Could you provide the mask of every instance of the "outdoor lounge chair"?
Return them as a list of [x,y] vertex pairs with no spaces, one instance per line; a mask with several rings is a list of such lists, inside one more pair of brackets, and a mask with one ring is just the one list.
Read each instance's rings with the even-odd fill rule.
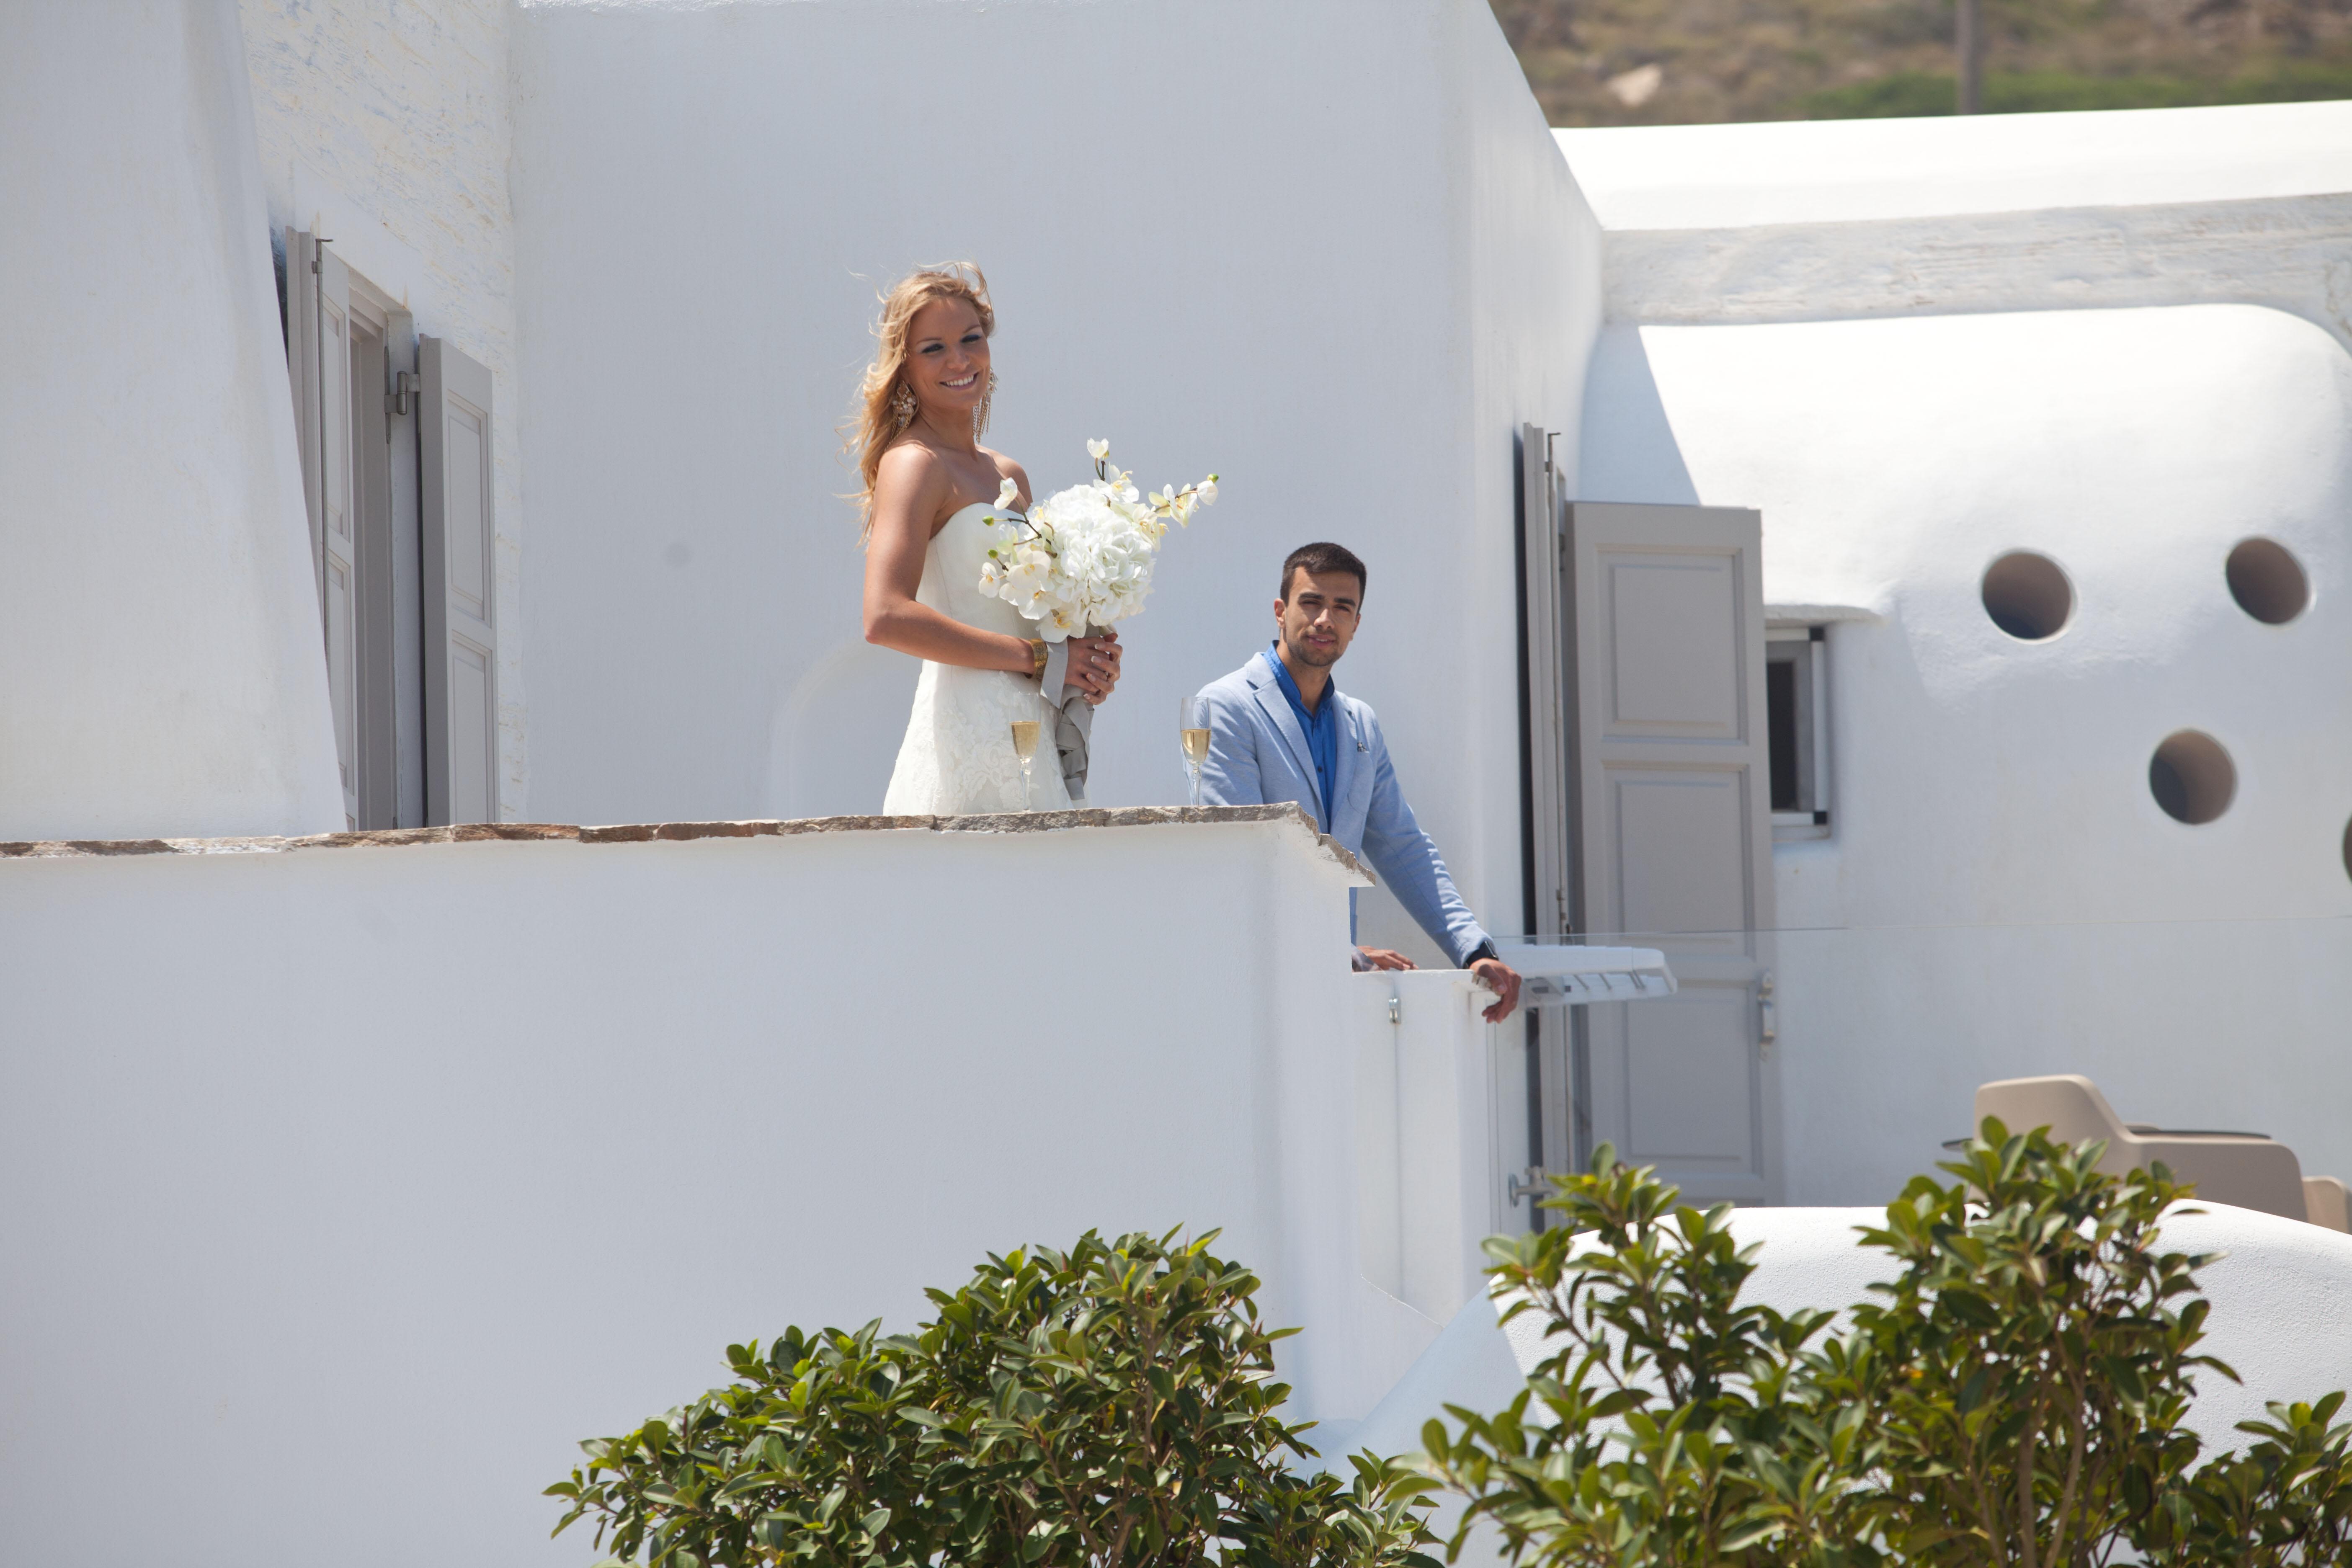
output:
[[2333,1177],[2304,1177],[2294,1151],[2261,1133],[2197,1130],[2169,1130],[2123,1121],[2093,1081],[2077,1074],[2000,1080],[1980,1086],[1975,1096],[1975,1121],[1996,1116],[2014,1132],[2047,1126],[2053,1138],[2074,1143],[2098,1138],[2108,1143],[2099,1169],[2114,1173],[2162,1162],[2178,1180],[2195,1183],[2199,1197],[2313,1223],[2336,1231],[2352,1231],[2352,1209],[2344,1183]]

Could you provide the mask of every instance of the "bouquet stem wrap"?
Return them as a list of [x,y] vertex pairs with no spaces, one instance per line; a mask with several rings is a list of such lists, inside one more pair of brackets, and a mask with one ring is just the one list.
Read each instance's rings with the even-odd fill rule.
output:
[[1094,708],[1082,692],[1066,689],[1068,652],[1066,641],[1050,643],[1047,664],[1041,679],[1040,700],[1051,711],[1051,728],[1066,791],[1073,806],[1083,807],[1087,804],[1085,790],[1088,769]]

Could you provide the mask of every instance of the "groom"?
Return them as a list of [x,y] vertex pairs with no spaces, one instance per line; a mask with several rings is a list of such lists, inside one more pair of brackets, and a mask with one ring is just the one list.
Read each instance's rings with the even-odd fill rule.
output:
[[[1305,806],[1330,837],[1370,864],[1440,948],[1498,994],[1484,1016],[1501,1022],[1516,1008],[1521,978],[1496,956],[1495,945],[1461,900],[1438,850],[1402,795],[1374,710],[1332,686],[1330,671],[1357,632],[1367,570],[1356,554],[1335,543],[1317,542],[1295,550],[1284,563],[1281,595],[1275,604],[1278,637],[1241,668],[1203,689],[1197,700],[1212,739],[1200,785],[1203,803],[1219,805],[1296,802]],[[1358,949],[1360,968],[1411,969],[1411,961],[1388,950]]]

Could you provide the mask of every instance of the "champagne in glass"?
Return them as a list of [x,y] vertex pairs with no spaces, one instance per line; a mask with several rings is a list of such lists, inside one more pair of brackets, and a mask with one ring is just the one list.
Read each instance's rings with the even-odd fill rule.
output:
[[1021,765],[1024,783],[1024,812],[1032,809],[1031,801],[1032,778],[1041,723],[1034,720],[1011,721],[1010,726],[1013,748]]
[[1201,784],[1202,771],[1209,753],[1211,732],[1197,699],[1190,696],[1180,699],[1180,741],[1190,784],[1190,805],[1196,807],[1201,805]]

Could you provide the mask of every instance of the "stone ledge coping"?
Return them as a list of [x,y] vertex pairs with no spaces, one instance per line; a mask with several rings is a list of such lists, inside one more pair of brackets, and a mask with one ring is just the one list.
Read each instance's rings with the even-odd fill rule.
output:
[[0,842],[0,858],[41,859],[139,856],[274,854],[300,850],[365,848],[500,841],[562,841],[587,844],[616,844],[881,831],[1009,834],[1185,824],[1294,823],[1314,834],[1318,847],[1345,869],[1371,882],[1370,874],[1351,853],[1320,832],[1295,802],[1275,805],[1200,807],[1139,807],[960,816],[852,816],[792,820],[683,822],[584,826],[543,824],[492,823],[293,837]]

